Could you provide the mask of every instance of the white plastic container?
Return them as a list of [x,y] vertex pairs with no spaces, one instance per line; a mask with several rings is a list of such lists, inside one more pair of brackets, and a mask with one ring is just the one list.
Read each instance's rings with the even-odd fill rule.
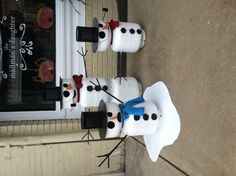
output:
[[[97,79],[98,79],[99,82],[102,88],[108,91],[109,91],[109,87],[106,79],[103,78],[83,78],[82,81],[82,87],[80,90],[80,104],[84,107],[98,107],[101,100],[103,100],[106,102],[108,101],[109,97],[110,96],[103,91],[98,89],[97,88],[93,83],[94,83],[97,84],[98,84]],[[94,82],[92,83],[90,81]]]
[[122,129],[122,132],[126,135],[131,136],[146,135],[150,135],[155,133],[160,126],[161,122],[160,121],[160,115],[159,111],[157,107],[153,102],[149,101],[146,101],[144,102],[134,106],[137,107],[144,107],[144,114],[143,116],[129,115],[128,120],[127,118],[124,122],[124,125]]
[[[121,101],[126,102],[129,100],[134,99],[138,97],[142,94],[142,88],[140,83],[133,77],[126,77],[124,78],[112,78],[110,81],[110,90],[111,94],[120,99]],[[111,101],[119,104],[120,102],[113,98],[111,98]]]
[[118,52],[125,52],[132,53],[136,52],[141,48],[142,48],[145,42],[145,33],[144,31],[139,24],[135,23],[124,22],[120,22],[120,23],[119,27],[116,27],[112,32],[112,42],[111,47],[113,51]]

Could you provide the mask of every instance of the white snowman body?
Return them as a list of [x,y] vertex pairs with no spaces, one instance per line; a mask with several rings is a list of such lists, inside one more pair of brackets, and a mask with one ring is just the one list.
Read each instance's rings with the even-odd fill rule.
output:
[[139,24],[135,23],[124,22],[120,22],[120,25],[113,30],[112,33],[112,42],[111,47],[113,51],[118,52],[129,52],[131,53],[136,52],[141,48],[142,48],[145,42],[145,33],[144,31]]
[[[129,100],[134,99],[140,96],[142,92],[142,87],[140,83],[133,77],[126,77],[124,78],[112,78],[110,81],[110,90],[111,94],[120,99],[121,101],[126,102]],[[111,98],[111,101],[116,103],[120,103],[115,98]]]
[[[106,79],[104,78],[83,78],[82,81],[82,88],[80,88],[80,104],[84,107],[96,107],[98,106],[100,101],[102,100],[105,102],[107,102],[109,98],[109,95],[107,94],[102,90],[98,88],[100,86],[95,86],[93,83],[97,84],[98,84],[97,80],[99,81],[101,88],[107,91],[109,91],[108,83]],[[92,83],[90,82],[94,82]]]
[[78,97],[78,94],[77,89],[73,80],[74,79],[63,79],[62,82],[62,87],[61,85],[62,93],[62,105],[63,109],[68,109],[76,106],[77,101]]
[[110,45],[111,41],[111,30],[109,24],[104,22],[100,20],[98,22],[98,40],[97,51],[106,51]]
[[108,102],[107,104],[106,102],[107,118],[107,128],[105,136],[105,138],[111,138],[120,137],[121,129],[122,128],[121,117],[120,109],[118,105],[119,104],[117,104],[113,102]]
[[161,122],[160,119],[160,113],[157,107],[153,102],[149,101],[145,101],[134,106],[135,107],[144,107],[144,114],[143,116],[139,116],[130,114],[126,120],[125,119],[124,124],[122,129],[122,133],[125,135],[131,136],[146,135],[150,135],[155,133],[160,126]]

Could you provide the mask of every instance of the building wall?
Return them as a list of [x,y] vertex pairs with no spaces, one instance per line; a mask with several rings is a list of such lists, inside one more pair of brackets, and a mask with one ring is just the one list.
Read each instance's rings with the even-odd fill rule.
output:
[[[88,76],[92,77],[97,76],[105,77],[105,78],[109,79],[115,76],[117,76],[117,53],[114,52],[110,49],[104,52],[99,52],[93,53],[92,50],[91,45],[90,43],[86,43],[86,48],[88,51],[87,56],[86,56]],[[104,19],[104,21],[109,21],[110,19],[117,20],[118,18],[118,13],[117,9],[116,0],[87,0],[88,5],[86,7],[86,26],[91,26],[93,18],[96,17],[99,19],[103,18],[104,13],[102,9],[104,8],[108,8],[108,10],[107,14]]]
[[[77,175],[75,176],[97,175],[109,173],[122,173],[124,170],[124,144],[121,144],[113,154],[110,159],[110,168],[107,168],[107,163],[105,162],[101,167],[97,167],[102,160],[102,158],[97,158],[97,156],[109,152],[118,142],[118,140],[100,141],[97,131],[92,131],[93,136],[98,141],[88,143],[82,140],[82,138],[86,132],[80,128],[80,123],[79,119],[67,120],[48,120],[42,121],[0,122],[0,175],[7,176],[33,176],[31,175],[56,176],[69,176]],[[101,76],[109,79],[117,75],[117,55],[109,49],[107,52],[92,53],[91,44],[87,43],[86,46],[86,50],[88,50],[86,57],[88,76],[94,77]],[[103,14],[102,8],[108,8],[108,12],[105,18],[106,22],[109,19],[118,19],[116,0],[86,0],[86,26],[91,26],[93,17],[96,17],[102,20]]]
[[112,147],[116,145],[117,141],[114,140],[110,141],[104,141],[90,142],[89,145],[85,142],[77,142],[54,144],[47,144],[43,145],[39,144],[27,145],[5,145],[4,147],[0,146],[0,175],[5,176],[36,176],[40,175],[45,176],[79,176],[96,175],[108,173],[116,173],[123,172],[124,166],[124,150],[123,146],[117,149],[110,159],[110,167],[108,170],[106,161],[101,167],[98,167],[103,158],[97,158],[98,155],[104,154],[110,151]]

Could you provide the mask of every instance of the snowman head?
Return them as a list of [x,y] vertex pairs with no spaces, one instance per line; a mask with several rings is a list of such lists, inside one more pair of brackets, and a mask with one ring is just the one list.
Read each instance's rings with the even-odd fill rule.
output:
[[113,102],[108,102],[107,104],[106,102],[106,107],[107,123],[106,127],[107,126],[105,138],[111,138],[120,137],[121,127],[122,129],[121,117],[121,113],[118,104],[117,104]]
[[75,84],[73,80],[71,79],[63,79],[62,82],[62,97],[63,107],[64,109],[68,109],[76,106],[77,98],[78,94],[77,96],[77,87],[76,89]]
[[99,20],[98,23],[98,40],[97,51],[103,51],[107,50],[110,44],[111,40],[111,30],[109,24]]

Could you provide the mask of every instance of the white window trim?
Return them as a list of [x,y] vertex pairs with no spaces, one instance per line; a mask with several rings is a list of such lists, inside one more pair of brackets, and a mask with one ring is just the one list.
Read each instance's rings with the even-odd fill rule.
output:
[[[76,50],[80,50],[81,47],[85,47],[85,43],[76,42],[76,26],[80,25],[81,26],[85,26],[85,5],[80,2],[76,0],[73,0],[73,3],[80,13],[80,15],[77,14],[68,0],[55,0],[56,4],[56,86],[60,86],[60,78],[72,78],[72,74],[81,74],[85,75],[85,69],[82,57],[78,54]],[[0,112],[0,121],[23,120],[38,120],[55,119],[76,118],[80,118],[80,114],[83,109],[80,105],[78,105],[72,109],[67,110],[61,109],[60,102],[55,102],[56,106],[56,111],[26,111],[4,112]]]

